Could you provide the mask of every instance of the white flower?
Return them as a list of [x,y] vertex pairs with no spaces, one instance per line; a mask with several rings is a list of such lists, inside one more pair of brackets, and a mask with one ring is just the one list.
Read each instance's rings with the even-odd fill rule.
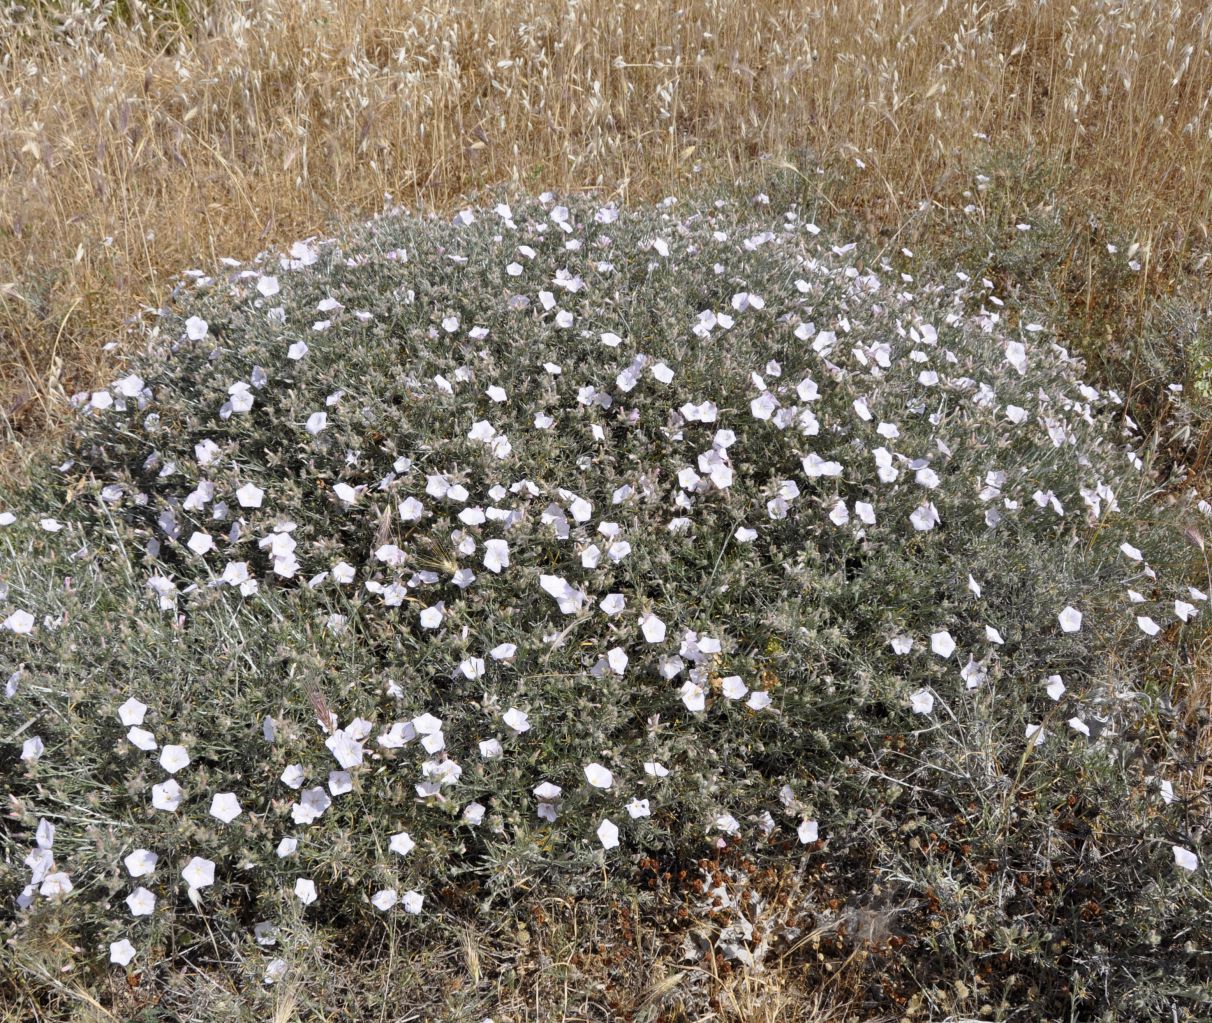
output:
[[185,767],[191,762],[188,752],[182,745],[165,745],[162,750],[159,760],[161,767],[171,774],[175,773]]
[[415,848],[415,844],[408,832],[402,831],[392,836],[389,842],[389,849],[393,852],[401,856],[406,856]]
[[210,464],[217,455],[220,449],[217,443],[208,438],[194,445],[195,458],[199,466],[204,466]]
[[804,819],[797,829],[798,836],[802,844],[810,844],[818,841],[818,822],[814,820],[810,820]]
[[261,507],[264,494],[263,490],[250,482],[237,490],[236,495],[239,505],[245,508],[257,508]]
[[613,647],[607,654],[607,663],[613,672],[617,675],[621,676],[625,674],[626,668],[629,662],[629,658],[626,652],[620,647]]
[[666,636],[666,625],[661,619],[652,614],[646,614],[640,621],[642,631],[646,641],[652,644],[663,642]]
[[731,700],[738,700],[744,698],[748,691],[748,687],[740,677],[734,675],[721,679],[721,690],[726,697]]
[[110,957],[110,962],[115,964],[124,966],[128,965],[137,953],[135,948],[128,939],[123,939],[119,941],[111,943],[109,947]]
[[412,719],[412,724],[414,728],[419,735],[432,735],[440,732],[443,723],[442,720],[427,712]]
[[0,623],[4,628],[20,635],[28,635],[32,634],[35,622],[33,615],[23,610],[16,610]]
[[928,489],[934,489],[938,487],[939,483],[939,478],[933,470],[926,466],[916,471],[915,479],[918,484]]
[[778,400],[768,391],[764,391],[750,402],[751,413],[754,418],[765,421],[770,419],[778,407]]
[[597,830],[597,835],[604,849],[608,849],[616,848],[619,844],[619,832],[617,826],[608,819],[604,819],[600,824]]
[[325,744],[339,764],[341,768],[348,770],[362,764],[364,755],[362,743],[349,734],[348,730],[339,729],[325,740]]
[[54,898],[67,895],[73,890],[73,885],[68,875],[63,871],[48,873],[39,886],[39,892],[43,897]]
[[166,781],[152,786],[152,805],[156,809],[172,812],[178,809],[181,797],[181,790],[179,785],[173,778]]
[[420,914],[422,908],[423,896],[415,891],[410,890],[404,894],[401,900],[401,904],[407,913],[414,915]]
[[241,381],[232,385],[227,389],[230,396],[229,408],[231,412],[242,413],[249,411],[254,403],[254,397],[246,382]]
[[213,538],[207,533],[199,531],[194,531],[187,543],[187,546],[198,555],[204,555],[216,547]]
[[414,497],[408,497],[398,505],[398,514],[403,522],[418,521],[422,516],[424,512],[424,505]]
[[1193,872],[1199,867],[1199,859],[1197,855],[1191,851],[1181,846],[1175,845],[1172,848],[1175,864],[1185,870]]
[[1046,691],[1049,697],[1057,702],[1066,690],[1066,688],[1060,676],[1055,674],[1048,677]]
[[144,887],[139,886],[125,900],[132,915],[136,917],[149,915],[153,913],[156,899],[154,894]]
[[956,645],[948,631],[945,630],[931,634],[931,648],[933,653],[940,657],[945,659],[949,658],[954,651]]
[[649,800],[645,799],[633,798],[626,806],[627,811],[633,820],[642,817],[647,817],[651,815]]
[[679,692],[682,701],[688,710],[695,713],[705,710],[705,693],[704,688],[689,680],[684,683]]
[[299,801],[291,807],[292,820],[297,824],[310,824],[320,817],[331,805],[331,799],[322,787],[316,786],[302,792]]
[[815,453],[811,453],[800,460],[805,473],[809,478],[815,478],[823,476],[830,477],[841,476],[843,468],[839,462],[825,460]]
[[584,773],[589,783],[593,786],[602,789],[609,789],[613,783],[613,775],[607,768],[595,762],[588,765],[584,768]]
[[214,881],[215,863],[207,858],[195,856],[189,862],[183,870],[181,875],[190,887],[194,889],[200,889],[212,885]]
[[128,730],[127,739],[135,746],[144,751],[150,751],[157,748],[157,743],[152,733],[144,729],[137,727],[132,727]]
[[531,726],[526,713],[516,708],[510,708],[505,713],[502,718],[505,724],[516,732],[521,733],[527,731]]
[[486,668],[486,663],[483,658],[475,657],[464,659],[459,665],[457,670],[466,678],[473,681],[479,679],[485,674]]
[[599,607],[608,615],[613,616],[622,612],[625,608],[625,599],[623,595],[618,593],[612,593],[605,596],[599,603]]
[[398,900],[398,894],[395,888],[388,888],[376,892],[371,898],[371,903],[379,910],[385,912],[389,910],[397,904]]
[[132,696],[119,707],[119,716],[122,724],[128,726],[142,725],[147,706]]
[[145,849],[136,849],[125,857],[123,862],[132,878],[145,876],[153,871],[158,860],[157,854]]
[[713,823],[713,827],[730,835],[736,834],[740,829],[740,823],[733,815],[725,813],[716,817]]
[[1138,616],[1136,619],[1138,626],[1146,635],[1153,636],[1157,635],[1161,631],[1159,626],[1150,616]]
[[978,688],[987,678],[987,673],[983,665],[975,661],[974,657],[970,654],[967,662],[960,673],[968,689]]
[[1078,632],[1081,628],[1083,616],[1081,612],[1068,605],[1058,616],[1058,621],[1063,632],[1070,633]]
[[243,593],[249,587],[256,587],[258,583],[250,578],[247,562],[228,562],[219,578],[228,585],[240,587]]
[[38,736],[34,736],[24,741],[22,748],[21,759],[28,763],[32,764],[38,761],[45,751],[45,747],[42,739]]
[[305,427],[307,432],[314,436],[322,432],[327,428],[328,420],[327,413],[323,411],[313,412],[308,418]]
[[485,542],[485,553],[483,561],[485,568],[495,573],[499,573],[510,564],[508,545],[506,541],[499,539],[490,539]]
[[746,702],[746,706],[755,711],[760,711],[768,708],[771,704],[771,697],[769,692],[756,690],[751,692]]
[[208,332],[208,322],[197,316],[191,316],[186,321],[185,326],[188,339],[194,341],[199,341],[206,337]]
[[932,712],[934,704],[934,696],[930,690],[923,688],[912,694],[910,698],[911,703],[911,707],[914,713],[925,715]]
[[276,853],[279,858],[285,858],[294,854],[297,849],[298,845],[297,839],[290,837],[284,837],[277,846]]
[[915,510],[909,518],[916,531],[929,531],[941,522],[937,509],[932,502],[926,502]]
[[299,900],[306,906],[315,902],[318,896],[315,884],[311,879],[304,878],[300,878],[296,880],[294,887],[294,893]]
[[556,599],[562,613],[567,614],[575,614],[581,610],[586,596],[584,592],[573,587],[562,577],[544,574],[540,576],[540,582],[543,590]]
[[242,813],[242,809],[237,798],[232,792],[214,794],[210,808],[210,815],[225,823],[229,823]]
[[562,793],[562,788],[558,785],[549,781],[544,781],[538,785],[532,790],[534,796],[541,800],[549,802],[553,801],[559,797]]

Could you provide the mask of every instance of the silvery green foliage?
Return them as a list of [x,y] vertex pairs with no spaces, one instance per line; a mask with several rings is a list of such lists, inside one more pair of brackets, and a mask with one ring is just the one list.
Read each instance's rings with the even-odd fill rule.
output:
[[70,451],[2,520],[6,765],[14,810],[4,837],[15,934],[68,925],[97,969],[179,944],[208,924],[250,943],[276,924],[423,927],[436,914],[486,912],[538,884],[573,890],[603,864],[625,883],[639,854],[680,857],[737,842],[780,861],[824,860],[839,890],[897,901],[916,950],[942,973],[993,955],[1006,997],[1066,1005],[1077,983],[1095,1008],[1108,990],[1159,1006],[1155,975],[1207,967],[1184,935],[1207,932],[1208,890],[1182,762],[1161,738],[1206,606],[1207,577],[1184,536],[1207,512],[1184,494],[1163,504],[1115,393],[1092,388],[1047,325],[1006,322],[982,283],[922,268],[912,281],[791,212],[759,222],[733,207],[621,211],[545,200],[465,212],[450,222],[393,212],[340,239],[302,242],[283,255],[187,275],[149,338],[151,354],[106,390],[84,396]]

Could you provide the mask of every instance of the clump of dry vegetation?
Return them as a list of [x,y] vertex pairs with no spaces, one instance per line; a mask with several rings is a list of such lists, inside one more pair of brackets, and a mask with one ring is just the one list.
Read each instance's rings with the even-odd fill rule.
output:
[[0,60],[0,436],[11,442],[55,419],[56,399],[96,380],[102,348],[142,306],[162,301],[173,272],[220,255],[239,256],[321,230],[336,219],[381,208],[383,197],[436,204],[496,184],[599,190],[621,198],[652,197],[705,178],[745,174],[761,159],[790,163],[807,177],[831,167],[831,202],[890,232],[921,212],[921,200],[962,205],[974,169],[993,152],[1028,153],[1059,170],[1054,193],[1070,231],[1063,265],[1084,263],[1105,218],[1113,216],[1140,248],[1139,296],[1170,290],[1174,275],[1203,272],[1209,225],[1212,14],[1202,3],[956,2],[892,5],[873,0],[840,0],[827,4],[688,0],[677,8],[613,0],[421,3],[403,0],[27,0],[0,13],[6,47]]

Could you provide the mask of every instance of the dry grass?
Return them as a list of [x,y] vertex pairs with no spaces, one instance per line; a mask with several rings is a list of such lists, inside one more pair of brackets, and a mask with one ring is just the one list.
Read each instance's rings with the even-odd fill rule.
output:
[[[66,948],[16,959],[22,968],[7,999],[0,983],[0,1023],[69,1019],[83,1023],[119,1023],[126,1020],[176,1020],[182,1023],[210,1023],[215,1020],[308,1023],[342,1019],[381,1023],[436,1019],[476,1023],[489,1017],[504,1023],[806,1023],[890,1023],[892,1017],[863,1006],[858,967],[834,964],[827,982],[798,965],[777,959],[761,970],[734,969],[711,943],[709,925],[675,926],[634,915],[621,918],[618,904],[548,900],[531,905],[525,917],[501,921],[491,932],[465,928],[461,939],[431,947],[386,939],[351,956],[351,950],[317,943],[298,951],[288,979],[274,987],[250,991],[236,979],[240,950],[228,949],[225,971],[206,961],[180,968],[158,963],[137,974],[114,973],[101,989],[89,989],[73,977]],[[708,936],[697,943],[702,953],[688,958],[684,943],[691,932]],[[911,1015],[925,1018],[914,1000]]]
[[1029,150],[1067,167],[1063,188],[1078,210],[1105,209],[1136,229],[1146,265],[1207,241],[1212,199],[1212,8],[1191,0],[1070,3],[1066,0],[941,0],[931,3],[844,0],[808,5],[777,0],[686,0],[678,6],[611,0],[155,0],[26,0],[33,13],[0,15],[7,48],[0,59],[0,444],[32,433],[54,418],[56,398],[86,385],[98,373],[100,348],[142,304],[158,302],[172,273],[222,254],[246,257],[265,246],[322,230],[334,220],[381,207],[385,192],[406,203],[445,204],[485,186],[596,188],[626,198],[647,197],[750,171],[760,157],[850,168],[841,198],[874,221],[896,223],[924,197],[948,197],[964,187],[972,155],[980,149]]

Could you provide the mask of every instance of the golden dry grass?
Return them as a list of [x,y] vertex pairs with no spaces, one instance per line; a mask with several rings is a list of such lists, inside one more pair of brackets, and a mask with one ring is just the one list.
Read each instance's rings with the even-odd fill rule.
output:
[[172,273],[221,255],[244,256],[382,206],[385,192],[402,202],[444,204],[490,185],[599,190],[625,198],[644,198],[746,173],[764,156],[809,170],[822,162],[851,168],[842,198],[869,218],[893,224],[924,198],[946,197],[963,188],[976,150],[1029,151],[1066,167],[1063,194],[1081,210],[1104,209],[1135,229],[1146,262],[1207,242],[1212,201],[1212,9],[1200,1],[998,0],[792,2],[788,0],[681,0],[680,4],[614,0],[210,0],[26,0],[33,13],[0,15],[6,45],[0,57],[0,446],[53,422],[58,397],[87,385],[100,371],[100,348],[142,304],[158,302]]

